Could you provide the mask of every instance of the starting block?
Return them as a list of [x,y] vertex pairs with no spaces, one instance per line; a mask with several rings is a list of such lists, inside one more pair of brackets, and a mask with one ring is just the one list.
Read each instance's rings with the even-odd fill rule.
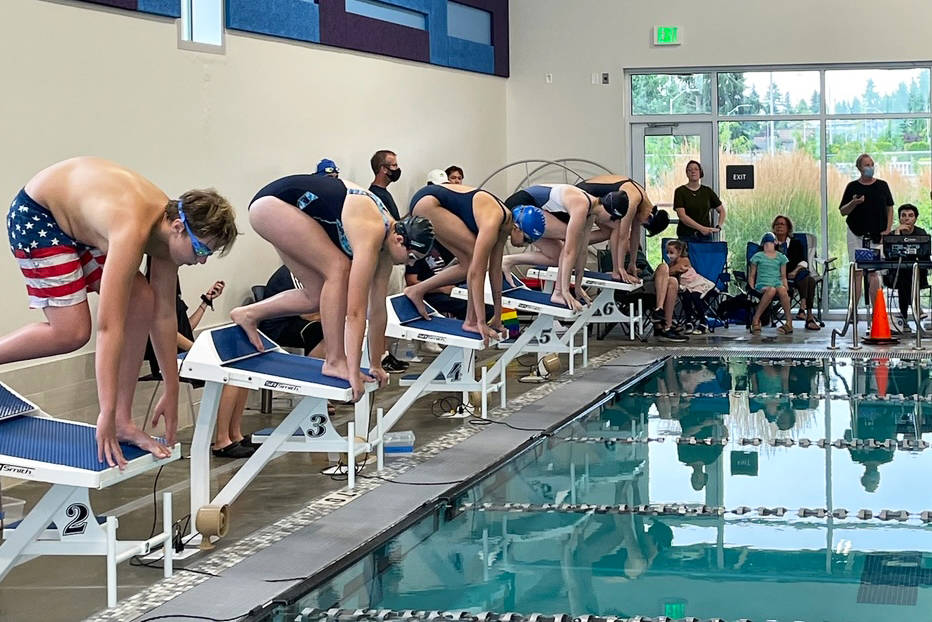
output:
[[[288,353],[260,333],[265,347],[264,351],[255,350],[240,326],[233,325],[209,330],[200,334],[181,363],[181,377],[205,381],[205,386],[191,447],[191,513],[193,525],[200,510],[210,508],[205,513],[225,521],[219,514],[224,506],[233,502],[270,461],[282,454],[292,452],[342,453],[347,455],[348,488],[354,488],[356,458],[371,451],[373,447],[366,438],[356,437],[356,430],[369,431],[369,393],[376,385],[367,385],[365,395],[355,405],[354,421],[349,423],[346,437],[341,436],[334,427],[327,412],[327,400],[346,402],[352,401],[352,392],[348,380],[322,375],[323,360]],[[302,396],[301,400],[277,427],[260,431],[253,435],[253,440],[263,443],[215,497],[210,497],[210,457],[221,393],[225,384],[254,390],[267,389]]]
[[115,538],[119,520],[114,516],[98,517],[92,512],[88,489],[103,489],[180,458],[180,443],[174,446],[170,457],[158,461],[149,453],[131,445],[120,444],[127,464],[123,471],[98,461],[95,426],[53,418],[0,382],[0,476],[47,483],[53,485],[22,521],[4,527],[2,534],[3,543],[0,547],[0,581],[16,566],[39,556],[105,556],[107,566],[107,602],[109,608],[117,603],[117,564],[137,555],[145,555],[159,545],[164,545],[164,577],[171,577],[173,568],[171,492],[163,494],[163,531],[146,541],[120,541]]
[[461,320],[446,318],[426,304],[431,320],[422,318],[412,303],[404,294],[386,298],[387,316],[386,336],[397,338],[434,343],[444,347],[442,351],[420,375],[403,376],[399,383],[409,387],[385,415],[382,431],[388,431],[421,395],[431,392],[462,392],[463,403],[469,403],[469,392],[476,391],[481,394],[481,418],[487,418],[487,392],[504,390],[504,379],[491,383],[485,367],[481,368],[479,381],[475,379],[475,360],[477,351],[484,349],[482,337],[477,333],[463,330]]
[[[628,314],[623,313],[615,299],[615,292],[632,292],[641,288],[642,284],[631,284],[613,279],[611,274],[585,270],[581,284],[574,274],[574,281],[577,286],[598,288],[599,292],[587,309],[583,312],[570,329],[577,330],[589,324],[619,323],[628,325],[630,340],[636,339],[643,315],[643,301],[638,299],[636,312],[634,302],[628,304]],[[528,270],[528,277],[539,279],[547,285],[548,292],[552,290],[558,274],[558,267],[539,267]]]
[[[498,348],[505,350],[499,359],[488,372],[488,377],[500,383],[500,402],[502,407],[506,406],[507,399],[505,381],[505,370],[512,361],[523,353],[565,353],[569,355],[570,374],[574,373],[575,356],[580,353],[587,360],[588,336],[583,330],[582,345],[576,345],[575,333],[568,332],[561,338],[554,335],[554,320],[576,320],[581,314],[571,310],[564,304],[553,303],[550,298],[550,294],[531,290],[522,284],[513,286],[503,281],[502,306],[537,315],[532,322],[516,339],[499,342]],[[468,299],[468,290],[464,287],[457,287],[452,290],[451,296],[462,299]],[[486,281],[485,292],[485,304],[493,304],[491,289]]]

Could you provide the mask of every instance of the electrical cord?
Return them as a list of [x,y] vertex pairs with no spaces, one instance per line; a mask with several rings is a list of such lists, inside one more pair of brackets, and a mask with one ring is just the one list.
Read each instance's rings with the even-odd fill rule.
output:
[[138,621],[139,622],[152,622],[158,620],[175,619],[182,618],[180,619],[203,620],[213,622],[233,622],[244,619],[252,613],[252,611],[232,617],[226,618],[217,618],[206,616],[183,614],[173,614],[148,617]]

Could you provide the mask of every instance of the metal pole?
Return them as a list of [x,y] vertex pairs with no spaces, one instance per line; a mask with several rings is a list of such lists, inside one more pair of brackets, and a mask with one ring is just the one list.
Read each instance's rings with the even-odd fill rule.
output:
[[855,281],[860,278],[860,273],[856,269],[855,263],[850,263],[850,270],[849,295],[849,304],[850,306],[849,313],[852,319],[852,344],[849,349],[856,350],[862,349],[858,337],[858,310],[857,312],[858,302],[857,297],[855,294]]
[[837,350],[836,339],[838,336],[844,337],[847,333],[848,328],[853,322],[855,326],[855,343],[857,342],[856,333],[856,302],[854,294],[855,274],[856,272],[855,265],[853,262],[849,264],[849,293],[846,317],[845,318],[845,323],[841,331],[832,328],[831,342],[828,350]]
[[919,265],[918,261],[914,261],[911,279],[912,313],[916,326],[916,340],[912,350],[923,350],[920,317]]

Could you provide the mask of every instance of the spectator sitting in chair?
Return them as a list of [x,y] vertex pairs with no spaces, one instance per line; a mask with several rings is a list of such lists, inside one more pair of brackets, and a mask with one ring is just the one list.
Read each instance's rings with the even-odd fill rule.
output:
[[793,238],[793,224],[789,217],[783,215],[779,215],[774,218],[771,227],[777,248],[787,256],[788,262],[786,266],[788,284],[799,292],[800,300],[800,308],[794,319],[805,321],[805,329],[810,330],[820,330],[821,326],[813,315],[813,308],[816,283],[810,272],[803,244],[797,239]]
[[779,298],[786,319],[786,323],[777,328],[778,332],[785,335],[793,334],[791,310],[788,291],[786,267],[788,262],[787,257],[776,250],[776,239],[773,233],[768,232],[763,237],[761,241],[762,250],[752,256],[749,263],[748,284],[749,288],[760,292],[760,301],[753,316],[750,329],[753,334],[759,334],[761,330],[761,318],[775,296]]
[[[232,458],[237,459],[250,457],[259,446],[242,434],[241,423],[248,395],[248,389],[225,384],[221,394],[217,415],[215,437],[211,452],[215,457]],[[225,285],[223,281],[217,281],[206,293],[201,295],[201,304],[188,316],[188,307],[182,299],[180,286],[177,287],[176,309],[178,324],[177,346],[179,353],[190,351],[194,338],[193,332],[200,322],[208,307],[213,308],[213,302],[222,292]],[[146,358],[149,363],[153,378],[161,379],[161,373],[151,343],[147,343]]]
[[680,287],[680,282],[677,278],[689,271],[695,272],[685,254],[685,244],[678,240],[671,240],[666,244],[667,262],[662,262],[654,272],[653,276],[656,299],[656,304],[650,318],[655,325],[655,335],[662,340],[674,342],[688,342],[688,337],[682,335],[673,328],[673,315]]
[[[266,319],[259,323],[259,328],[267,337],[281,346],[302,349],[305,356],[314,356],[318,358],[323,358],[323,336],[319,313],[313,314],[281,317]],[[269,298],[282,292],[303,287],[284,264],[272,274],[265,286],[262,298]]]
[[[887,270],[884,276],[885,285],[897,288],[899,305],[903,326],[908,326],[908,312],[912,302],[912,268],[911,263],[892,270]],[[896,235],[927,235],[927,231],[915,225],[918,218],[918,207],[908,203],[900,206],[898,210],[899,225],[891,232]],[[928,269],[919,269],[919,289],[925,289],[929,287],[928,278]],[[921,308],[916,310],[921,314]]]

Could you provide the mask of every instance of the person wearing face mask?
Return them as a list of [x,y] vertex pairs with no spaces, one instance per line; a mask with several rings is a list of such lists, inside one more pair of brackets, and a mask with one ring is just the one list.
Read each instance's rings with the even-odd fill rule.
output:
[[375,177],[368,190],[376,195],[382,202],[396,221],[400,218],[399,211],[391,194],[387,189],[388,185],[399,180],[402,171],[398,164],[396,154],[389,150],[379,150],[370,158],[370,164]]
[[[854,261],[856,249],[861,248],[866,244],[874,248],[880,248],[882,236],[890,233],[893,227],[893,211],[894,201],[888,185],[885,181],[875,178],[875,163],[869,154],[863,153],[856,159],[856,166],[860,174],[859,178],[848,183],[844,191],[839,207],[840,213],[845,216],[848,228],[847,241],[849,261]],[[868,306],[873,301],[880,286],[880,276],[878,272],[869,272],[869,293]],[[855,301],[861,297],[861,278],[859,274],[855,281]]]

